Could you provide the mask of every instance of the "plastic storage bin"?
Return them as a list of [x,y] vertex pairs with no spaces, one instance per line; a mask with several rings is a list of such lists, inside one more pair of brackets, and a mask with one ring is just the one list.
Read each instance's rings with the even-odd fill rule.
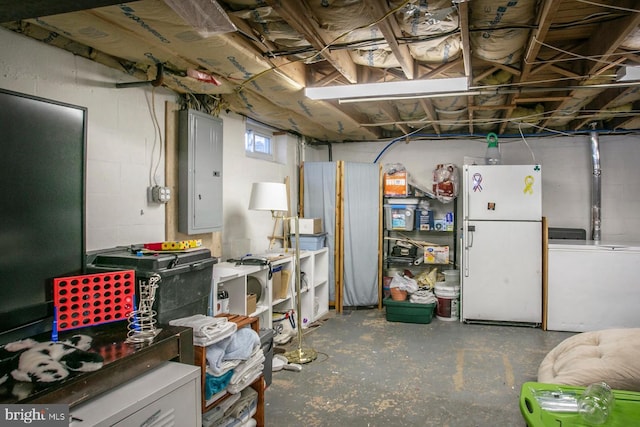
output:
[[388,230],[396,230],[411,231],[414,229],[416,204],[384,204],[385,214],[385,228]]
[[87,267],[88,273],[95,273],[127,269],[135,270],[136,280],[136,294],[139,290],[137,281],[147,280],[154,274],[158,274],[161,278],[156,293],[153,308],[157,313],[156,320],[161,324],[167,324],[170,320],[197,314],[207,314],[212,280],[213,266],[216,261],[208,249],[201,249],[177,253],[133,253],[128,250],[119,248],[98,253],[93,260]]
[[383,301],[386,308],[386,320],[391,321],[409,323],[418,323],[427,324],[431,322],[436,304],[425,304],[413,303],[409,301],[396,301],[386,297]]
[[[301,250],[317,250],[322,249],[325,245],[326,233],[318,233],[320,234],[308,235],[299,235],[300,247]],[[295,248],[295,235],[291,235],[291,244],[292,248]]]
[[[521,387],[519,402],[521,412],[526,422],[527,426],[532,427],[560,426],[567,427],[584,427],[590,425],[586,423],[578,412],[561,412],[545,410],[538,400],[542,396],[546,393],[555,393],[554,397],[561,393],[571,396],[571,394],[580,395],[584,391],[585,387],[572,386],[531,382],[525,382]],[[607,420],[602,426],[621,427],[640,425],[640,393],[630,391],[614,390],[615,403]]]

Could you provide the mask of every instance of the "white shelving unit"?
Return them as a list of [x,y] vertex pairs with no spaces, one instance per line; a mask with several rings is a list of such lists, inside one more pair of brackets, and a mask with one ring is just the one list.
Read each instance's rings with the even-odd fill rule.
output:
[[[271,290],[271,296],[272,298],[270,314],[271,318],[268,324],[268,327],[273,327],[272,323],[273,321],[273,312],[285,312],[295,307],[295,283],[294,279],[295,269],[295,264],[293,254],[285,258],[272,261],[272,268],[282,267],[282,271],[289,270],[288,278],[284,285],[286,288],[286,297],[284,298],[273,299],[273,290]],[[273,285],[273,281],[270,281],[269,285]],[[280,280],[285,280],[282,276]]]
[[328,248],[324,248],[314,251],[307,251],[301,252],[301,272],[302,276],[301,291],[301,309],[302,325],[304,329],[323,316],[328,313],[329,286],[328,279]]
[[[212,290],[210,298],[210,315],[219,314],[217,293],[222,288],[229,294],[229,313],[260,317],[260,328],[273,328],[273,312],[286,311],[296,308],[295,291],[295,257],[291,254],[280,256],[269,254],[272,270],[278,267],[291,272],[288,276],[286,297],[274,299],[272,280],[269,276],[269,267],[265,265],[235,265],[235,263],[225,262],[214,264]],[[301,306],[302,326],[306,327],[328,313],[329,286],[328,279],[328,248],[324,248],[314,251],[300,250],[300,264],[303,281],[301,289]],[[248,289],[248,283],[251,277],[255,278],[262,286],[261,298],[257,302],[257,309],[251,313],[247,312],[246,296]]]
[[[407,269],[417,275],[426,269],[430,270],[436,266],[440,271],[445,269],[454,268],[457,264],[457,200],[447,203],[443,203],[436,199],[427,196],[423,197],[397,197],[384,199],[385,206],[389,206],[389,200],[396,200],[392,205],[403,205],[402,200],[411,200],[428,201],[430,205],[430,211],[434,217],[432,228],[420,230],[416,224],[418,204],[416,210],[408,209],[406,216],[392,213],[393,209],[385,208],[384,213],[385,217],[383,253],[384,253],[383,276],[392,276],[389,270]],[[449,263],[429,263],[424,259],[424,255],[421,250],[417,252],[415,257],[398,255],[393,257],[394,238],[408,238],[418,241],[427,241],[432,242],[437,246],[449,246]],[[412,224],[408,227],[393,228],[394,215]],[[453,221],[448,227],[444,219],[448,213],[453,214]],[[404,209],[396,209],[398,213]]]
[[329,278],[328,263],[329,261],[328,248],[324,248],[314,252],[314,269],[313,280],[314,304],[313,319],[317,320],[328,313],[329,309],[328,303],[329,299]]
[[312,252],[305,251],[301,251],[300,257],[301,279],[300,291],[301,303],[301,319],[303,328],[307,327],[314,321],[313,316],[313,308],[314,296],[312,282],[313,282],[314,268],[314,258]]
[[[220,314],[218,307],[218,290],[223,289],[229,294],[228,309],[229,313],[251,316],[260,318],[260,325],[266,327],[271,324],[271,289],[270,282],[268,278],[268,267],[256,265],[240,265],[236,266],[235,263],[223,262],[214,265],[212,291],[210,296],[211,304],[210,303],[211,311],[210,315]],[[262,284],[262,294],[256,305],[256,310],[249,314],[247,305],[248,281],[250,276],[256,279]]]

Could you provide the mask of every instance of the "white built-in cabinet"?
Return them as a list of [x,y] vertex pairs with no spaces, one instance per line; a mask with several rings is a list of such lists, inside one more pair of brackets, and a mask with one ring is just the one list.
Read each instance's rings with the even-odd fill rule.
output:
[[[306,327],[328,313],[329,290],[328,265],[328,248],[324,248],[316,251],[307,251],[301,252],[300,259],[302,281],[301,282],[301,314],[302,326]],[[295,282],[293,276],[291,282],[292,289],[295,289]]]
[[[261,328],[273,328],[273,312],[284,312],[296,308],[295,271],[295,258],[292,253],[281,255],[269,254],[271,269],[288,270],[287,290],[285,298],[274,298],[273,291],[273,280],[269,276],[269,265],[237,265],[233,262],[223,262],[214,264],[210,309],[210,315],[219,314],[218,290],[225,290],[228,295],[228,313],[259,317]],[[329,260],[328,247],[313,251],[300,250],[300,263],[302,280],[301,287],[301,310],[302,326],[306,327],[328,313],[329,309],[329,279],[328,264]],[[257,302],[255,311],[248,313],[247,302],[247,294],[251,284],[260,283],[261,287],[261,296]]]

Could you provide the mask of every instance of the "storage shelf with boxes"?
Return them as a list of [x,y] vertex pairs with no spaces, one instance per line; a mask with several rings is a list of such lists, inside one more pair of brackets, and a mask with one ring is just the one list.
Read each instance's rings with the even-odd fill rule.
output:
[[[456,267],[457,236],[456,227],[456,216],[457,206],[455,193],[440,198],[436,191],[437,173],[444,165],[437,165],[432,176],[427,176],[428,181],[420,182],[426,177],[414,177],[401,163],[385,165],[383,183],[383,212],[384,216],[383,227],[383,261],[382,268],[384,297],[388,297],[390,293],[390,283],[395,274],[409,274],[417,278],[427,277],[432,280],[432,287],[436,282],[444,280],[443,272]],[[451,165],[445,165],[447,170],[455,174],[456,169]],[[455,181],[455,177],[451,176],[447,179]]]
[[[313,251],[321,249],[326,246],[326,234],[324,231],[321,218],[299,218],[299,235],[298,237],[301,250],[309,250]],[[296,247],[295,224],[295,219],[291,219],[290,228],[290,240],[292,249]]]

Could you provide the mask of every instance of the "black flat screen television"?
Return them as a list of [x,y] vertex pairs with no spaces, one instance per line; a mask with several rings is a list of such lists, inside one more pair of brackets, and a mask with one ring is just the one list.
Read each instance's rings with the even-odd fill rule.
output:
[[0,185],[2,197],[0,206],[0,344],[51,330],[53,311],[53,278],[83,273],[85,269],[85,180],[87,113],[85,108],[0,89]]

